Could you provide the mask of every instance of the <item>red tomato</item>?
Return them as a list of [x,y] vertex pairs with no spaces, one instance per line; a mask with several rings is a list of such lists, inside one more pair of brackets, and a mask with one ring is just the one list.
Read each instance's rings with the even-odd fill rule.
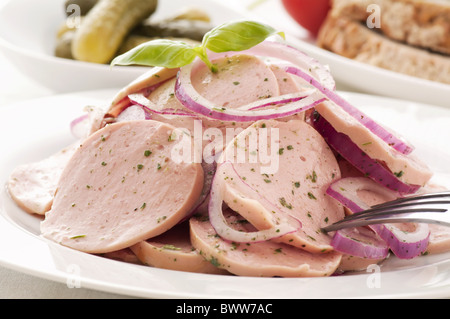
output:
[[291,15],[293,19],[303,27],[309,31],[312,35],[316,36],[331,6],[331,0],[281,0],[287,12]]

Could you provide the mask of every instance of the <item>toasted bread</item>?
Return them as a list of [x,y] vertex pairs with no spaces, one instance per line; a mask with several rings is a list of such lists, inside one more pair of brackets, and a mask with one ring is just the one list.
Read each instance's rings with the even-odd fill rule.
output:
[[412,46],[392,40],[373,30],[366,27],[363,23],[343,17],[339,17],[329,16],[320,30],[318,37],[318,45],[323,48],[343,56],[365,63],[393,71],[429,80],[450,84],[450,57],[440,54],[434,53]]
[[373,14],[378,14],[373,10],[378,10],[380,20],[379,31],[391,39],[414,46],[445,54],[450,54],[450,1],[446,0],[333,0],[333,8],[331,14],[334,17],[345,17],[355,21],[366,22],[369,17]]
[[[317,42],[318,46],[348,58],[397,72],[433,81],[450,84],[450,0],[332,0],[332,7],[318,35]],[[379,20],[377,24],[371,25],[375,20]]]

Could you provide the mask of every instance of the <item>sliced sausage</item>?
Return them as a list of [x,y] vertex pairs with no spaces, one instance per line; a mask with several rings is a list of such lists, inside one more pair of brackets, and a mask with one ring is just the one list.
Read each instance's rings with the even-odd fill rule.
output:
[[146,239],[159,235],[172,227],[185,217],[200,196],[203,185],[203,170],[201,164],[189,162],[179,162],[172,160],[172,151],[176,144],[170,137],[175,128],[167,124],[149,120],[113,123],[98,131],[85,140],[72,157],[62,174],[51,210],[45,214],[45,219],[41,224],[41,231],[44,237],[72,248],[91,253],[103,253],[123,249]]
[[60,151],[41,161],[21,165],[15,168],[11,174],[7,183],[7,189],[11,197],[19,207],[28,212],[40,215],[44,215],[51,207],[60,177],[67,163],[75,151],[78,145],[74,144]]
[[[224,240],[218,236],[208,219],[194,217],[190,219],[191,231],[191,241],[195,248],[201,252],[205,258],[218,267],[240,276],[269,277],[277,276],[286,277],[307,277],[328,276],[333,274],[339,265],[341,258],[341,254],[335,252],[331,252],[327,254],[314,254],[290,245],[269,241],[254,243],[235,243]],[[224,214],[229,224],[242,231],[253,231],[254,228],[245,220],[240,216],[228,209]]]
[[212,61],[217,67],[218,71],[214,74],[206,65],[202,65],[192,72],[192,85],[200,95],[213,102],[219,107],[236,108],[261,99],[279,95],[279,89],[276,77],[270,68],[260,59],[254,56],[244,55],[234,55],[234,56],[222,58]]
[[134,252],[141,262],[147,265],[159,268],[199,273],[222,274],[228,273],[222,269],[218,268],[204,258],[192,245],[190,241],[189,226],[189,222],[184,222],[175,226],[166,232],[156,237],[137,243],[129,248]]
[[[425,254],[437,254],[446,252],[450,252],[450,227],[434,224],[430,224],[428,225],[430,232],[429,243]],[[430,183],[420,190],[419,193],[424,193],[424,194],[436,192],[441,192],[446,191],[449,189],[440,185]]]
[[426,252],[428,254],[435,254],[442,253],[450,251],[450,234],[449,227],[440,225],[433,224],[429,224],[430,235],[429,240],[428,246]]
[[385,259],[371,259],[358,257],[350,255],[344,254],[342,257],[342,259],[338,269],[339,272],[350,272],[363,271],[367,271],[370,266],[377,265],[381,263]]
[[[304,121],[294,120],[286,122],[273,120],[257,122],[238,135],[235,140],[228,144],[220,160],[232,162],[234,166],[222,165],[218,168],[217,172],[228,186],[223,196],[226,204],[231,208],[245,217],[258,229],[264,229],[274,227],[255,202],[263,198],[266,202],[271,203],[274,207],[266,207],[266,211],[280,211],[286,214],[293,216],[301,222],[302,227],[297,233],[284,235],[280,240],[312,252],[326,252],[332,250],[330,243],[330,236],[322,232],[321,228],[344,217],[344,208],[325,193],[329,185],[334,179],[340,178],[339,166],[334,155],[320,134]],[[228,171],[232,166],[243,182],[229,178],[233,172]],[[250,190],[254,190],[260,194],[261,198],[256,198]],[[260,140],[256,143],[252,142],[256,137]],[[265,159],[266,152],[269,160]],[[267,142],[268,148],[264,147]]]
[[142,75],[125,87],[118,91],[111,101],[109,108],[108,113],[115,117],[119,114],[128,103],[127,98],[129,94],[135,93],[153,86],[157,85],[175,77],[179,69],[175,68],[171,69],[159,67],[154,67]]
[[130,248],[125,248],[117,251],[101,254],[99,255],[105,258],[111,259],[128,263],[138,264],[142,264],[141,262],[133,252]]
[[315,109],[329,123],[330,123],[337,132],[347,135],[361,150],[364,153],[372,159],[384,164],[399,180],[407,184],[414,185],[423,186],[429,181],[432,176],[431,170],[413,154],[404,155],[395,150],[346,112],[340,107],[334,103],[328,101],[317,105]]
[[[270,64],[270,68],[276,77],[280,93],[278,94],[282,95],[299,92],[305,89],[301,84],[297,77],[296,77],[291,74],[286,72],[285,69],[276,64]],[[287,117],[287,119],[292,119],[305,120],[305,112],[300,112],[302,113],[295,114],[291,116]]]

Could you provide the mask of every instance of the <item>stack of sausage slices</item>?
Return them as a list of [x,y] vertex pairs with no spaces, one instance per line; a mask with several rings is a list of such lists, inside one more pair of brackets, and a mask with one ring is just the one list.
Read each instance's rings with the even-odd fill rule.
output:
[[415,193],[437,191],[430,183],[432,172],[414,154],[414,147],[360,111],[337,93],[329,70],[313,59],[284,43],[266,40],[251,48],[240,52],[210,53],[214,71],[199,59],[181,68],[155,67],[118,92],[106,108],[87,107],[85,114],[71,124],[77,142],[47,159],[18,167],[12,172],[8,185],[10,196],[27,212],[42,216],[41,229],[43,238],[80,251],[167,269],[226,275],[298,277],[330,276],[339,272],[365,269],[369,264],[380,263],[393,253],[399,258],[413,258],[425,253],[448,251],[450,238],[445,229],[425,224],[393,224],[324,233],[322,228],[371,205]]

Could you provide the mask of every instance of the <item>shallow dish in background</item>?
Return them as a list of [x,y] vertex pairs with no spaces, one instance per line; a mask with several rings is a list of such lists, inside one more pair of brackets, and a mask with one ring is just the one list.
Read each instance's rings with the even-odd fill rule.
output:
[[315,39],[301,26],[290,16],[284,7],[281,0],[269,0],[246,13],[252,16],[268,23],[274,27],[287,33],[287,39],[290,45],[295,47],[318,60],[323,64],[328,65],[336,82],[346,89],[356,90],[361,92],[423,103],[450,107],[450,85],[431,81],[402,74],[366,64],[344,57],[318,47],[315,43]]
[[363,92],[424,103],[450,107],[450,85],[418,78],[373,66],[344,57],[320,48],[307,39],[289,37],[290,44],[317,59],[323,64],[328,65],[336,81],[342,84],[353,87]]
[[[0,8],[0,51],[23,73],[41,84],[57,92],[69,92],[118,87],[125,86],[148,69],[144,67],[125,67],[117,66],[112,68],[108,65],[104,65],[71,60],[54,57],[57,30],[65,22],[64,0],[10,0]],[[179,9],[187,5],[192,6],[197,6],[207,11],[211,18],[213,25],[243,17],[237,12],[215,0],[192,0],[188,2],[181,0],[172,0],[168,1],[159,1],[157,10],[152,17],[161,17],[168,16],[174,8]]]
[[[20,210],[8,196],[4,187],[0,193],[0,265],[35,276],[71,285],[137,297],[156,298],[220,298],[225,299],[248,298],[282,298],[289,299],[314,298],[450,298],[450,253],[421,257],[411,260],[401,260],[391,257],[378,269],[380,273],[366,272],[320,278],[262,278],[199,274],[167,270],[120,262],[77,251],[47,240],[39,236],[39,218]],[[81,114],[84,106],[103,104],[116,94],[117,90],[97,90],[47,97],[5,106],[0,109],[0,135],[9,137],[0,140],[0,148],[9,150],[0,159],[0,182],[4,185],[13,168],[23,163],[41,160],[75,141],[70,132],[70,122]],[[340,92],[342,96],[376,120],[396,129],[413,143],[419,156],[432,168],[436,175],[434,181],[450,188],[450,172],[448,168],[450,131],[450,109],[446,108],[360,94]]]

